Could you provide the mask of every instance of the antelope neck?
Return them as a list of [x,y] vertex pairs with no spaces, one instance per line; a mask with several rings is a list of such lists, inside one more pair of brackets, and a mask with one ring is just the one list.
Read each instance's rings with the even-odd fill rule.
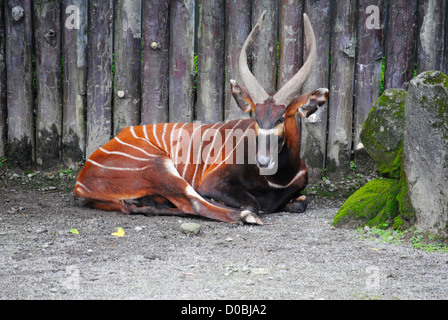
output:
[[301,163],[299,149],[299,145],[300,137],[296,122],[295,117],[286,118],[284,141],[284,145],[278,156],[278,170],[274,175],[265,177],[269,184],[279,186],[288,187],[297,179],[300,174],[300,165]]

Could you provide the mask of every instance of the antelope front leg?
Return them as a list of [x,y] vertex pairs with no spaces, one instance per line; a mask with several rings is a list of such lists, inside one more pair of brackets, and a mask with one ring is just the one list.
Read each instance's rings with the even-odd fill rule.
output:
[[251,212],[255,214],[258,214],[260,207],[259,203],[253,196],[242,187],[238,185],[223,184],[214,186],[210,188],[205,184],[200,186],[198,191],[201,196],[206,198],[213,199],[227,206],[234,208],[240,208]]
[[163,186],[158,182],[150,194],[158,194],[166,198],[175,205],[178,209],[184,213],[201,216],[220,221],[231,223],[240,221],[251,224],[257,224],[262,225],[261,220],[252,212],[248,210],[241,210],[234,208],[214,205],[205,200],[199,193],[195,191],[191,185],[177,173],[172,163],[168,162],[166,164],[168,170],[159,173],[163,176]]
[[302,195],[295,199],[294,199],[283,208],[284,211],[287,212],[298,213],[304,213],[308,205],[308,201],[306,197],[307,196]]
[[192,187],[187,185],[180,195],[179,193],[174,196],[167,196],[168,199],[182,211],[186,213],[197,215],[220,221],[231,223],[240,221],[251,224],[257,224],[262,225],[261,221],[255,214],[248,210],[242,210],[211,204],[198,194]]

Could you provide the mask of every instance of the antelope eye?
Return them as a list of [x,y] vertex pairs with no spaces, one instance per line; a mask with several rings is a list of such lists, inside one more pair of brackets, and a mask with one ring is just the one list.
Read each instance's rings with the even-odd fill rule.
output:
[[280,124],[284,122],[285,120],[285,118],[283,117],[277,120],[277,124]]

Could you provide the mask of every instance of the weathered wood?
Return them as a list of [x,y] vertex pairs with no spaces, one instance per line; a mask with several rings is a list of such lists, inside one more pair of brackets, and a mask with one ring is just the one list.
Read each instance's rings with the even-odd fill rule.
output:
[[211,123],[223,121],[223,101],[224,79],[224,49],[225,15],[224,0],[199,0],[198,52],[198,67],[197,100],[196,109],[197,119],[204,123]]
[[[278,4],[279,6],[279,30],[277,66],[277,91],[292,78],[303,64],[303,22],[304,0],[280,0]],[[301,128],[301,117],[296,117],[296,121],[300,132]]]
[[444,31],[445,29],[444,38],[444,51],[443,66],[443,70],[445,74],[448,74],[448,4],[446,4],[445,7],[445,14],[444,21],[445,19],[445,24]]
[[271,93],[276,91],[276,85],[277,79],[276,75],[277,59],[277,43],[278,39],[277,32],[277,10],[276,1],[254,1],[252,4],[252,27],[254,27],[263,10],[267,10],[262,28],[253,47],[253,58],[252,63],[254,75],[266,92]]
[[[380,93],[380,85],[382,61],[384,47],[383,44],[386,0],[359,0],[358,15],[358,49],[355,73],[355,98],[353,112],[354,110],[354,132],[353,141],[355,161],[359,172],[369,173],[367,172],[373,169],[368,155],[361,142],[360,135],[363,125],[373,105],[379,97]],[[380,10],[377,12],[371,11],[369,6],[375,6]],[[379,13],[379,21],[370,21]]]
[[5,10],[6,36],[6,62],[7,86],[8,90],[7,97],[7,104],[8,108],[7,117],[8,124],[7,141],[7,156],[10,163],[18,166],[24,168],[28,167],[34,163],[35,151],[35,144],[33,118],[33,100],[32,45],[32,9],[31,0],[8,0]]
[[345,0],[335,2],[333,7],[334,15],[332,26],[331,57],[331,73],[329,99],[329,113],[327,155],[326,167],[328,176],[332,179],[336,179],[348,172],[350,168],[352,135],[352,120],[354,85],[355,55],[356,51],[356,34],[357,4],[357,0]]
[[[330,54],[331,16],[331,0],[320,0],[318,1],[305,1],[305,10],[313,27],[315,35],[318,55],[314,70],[304,85],[302,92],[310,92],[319,88],[329,88]],[[319,181],[322,177],[322,171],[325,167],[326,147],[327,120],[328,108],[328,104],[322,108],[319,108],[317,112],[309,118],[303,119],[301,129],[301,156],[307,165],[310,184]]]
[[34,18],[36,53],[36,76],[37,90],[36,107],[37,111],[36,120],[36,163],[40,166],[45,169],[53,167],[60,163],[61,155],[62,115],[62,101],[61,82],[62,78],[61,51],[60,1],[56,0],[51,0],[44,2],[34,2]]
[[142,92],[141,115],[141,124],[147,124],[168,122],[168,113],[169,59],[169,0],[144,0],[142,4],[143,52],[142,77]]
[[136,125],[140,123],[141,86],[140,87],[141,57],[141,0],[116,0],[114,10],[115,14],[114,21],[114,52],[115,62],[113,110],[113,134],[116,135],[124,128],[131,125]]
[[417,12],[417,0],[389,0],[388,6],[385,46],[385,89],[396,88],[402,88],[406,89],[409,82],[413,77],[415,67],[415,63]]
[[96,149],[110,140],[112,132],[111,116],[112,98],[112,27],[113,13],[113,0],[102,1],[96,0],[89,0],[89,16],[88,27],[89,31],[88,42],[88,60],[87,95],[87,130],[86,157],[89,157]]
[[85,117],[86,107],[87,83],[87,26],[88,12],[87,8],[88,4],[88,0],[64,0],[62,9],[63,17],[63,27],[62,31],[63,35],[62,45],[63,67],[63,95],[62,158],[65,165],[68,166],[77,167],[77,163],[83,159],[85,155],[86,139],[86,121]]
[[193,94],[194,76],[194,38],[195,30],[194,26],[195,18],[195,4],[194,0],[174,0],[171,2],[170,15],[170,51],[169,74],[169,122],[191,122],[193,119],[193,114],[194,98]]
[[444,18],[446,1],[442,0],[424,0],[419,1],[418,16],[418,29],[419,33],[417,38],[418,44],[418,50],[417,71],[418,75],[422,72],[432,70],[442,70],[443,56],[444,51],[443,46],[444,41],[443,37],[444,33]]
[[251,28],[251,3],[247,0],[225,0],[225,15],[226,19],[225,28],[225,76],[224,119],[229,120],[244,118],[250,116],[241,110],[233,99],[230,86],[230,80],[232,79],[236,80],[239,84],[243,85],[239,72],[238,60],[240,52],[245,40],[250,32]]
[[303,20],[304,0],[279,0],[279,60],[277,86],[278,90],[299,70],[303,63]]
[[5,146],[7,129],[6,122],[7,113],[6,106],[6,89],[7,91],[6,82],[6,72],[5,39],[5,2],[0,0],[0,158],[5,157],[6,153],[6,144]]

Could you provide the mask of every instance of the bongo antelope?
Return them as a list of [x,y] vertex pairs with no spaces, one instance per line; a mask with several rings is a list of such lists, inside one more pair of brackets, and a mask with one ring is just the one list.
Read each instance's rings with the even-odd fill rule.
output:
[[244,86],[230,79],[233,97],[244,112],[252,112],[252,118],[212,124],[173,123],[133,126],[124,129],[114,138],[91,155],[79,175],[75,188],[75,197],[84,204],[103,210],[116,210],[126,213],[194,215],[231,223],[240,221],[252,224],[263,224],[257,213],[279,211],[302,212],[306,209],[307,201],[300,193],[307,185],[307,169],[299,154],[299,133],[295,117],[297,113],[304,118],[308,117],[327,101],[328,89],[318,89],[310,93],[300,94],[302,86],[312,71],[316,58],[316,46],[314,33],[308,17],[304,14],[304,28],[309,55],[302,68],[275,94],[267,94],[248,68],[246,49],[255,41],[265,16],[264,12],[244,43],[239,58],[239,68]]

